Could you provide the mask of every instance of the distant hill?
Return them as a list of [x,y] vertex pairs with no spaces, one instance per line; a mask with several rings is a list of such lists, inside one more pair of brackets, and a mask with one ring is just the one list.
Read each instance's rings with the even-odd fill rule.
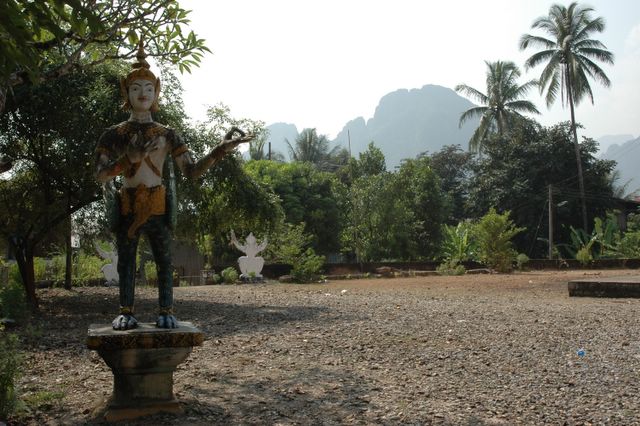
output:
[[419,154],[426,151],[433,153],[445,145],[459,144],[466,149],[470,138],[478,124],[477,120],[468,120],[462,128],[457,127],[461,113],[475,105],[450,89],[434,85],[426,85],[419,89],[401,89],[386,95],[381,99],[372,118],[365,122],[364,118],[359,117],[347,123],[334,141],[347,149],[350,136],[352,156],[364,151],[372,140],[385,154],[389,170],[398,165],[403,158],[414,158]]
[[626,142],[620,145],[616,144],[611,145],[601,157],[602,159],[615,160],[617,163],[617,169],[620,173],[619,185],[629,183],[626,190],[627,193],[640,193],[640,163],[640,137]]
[[618,135],[606,135],[601,137],[597,139],[599,146],[599,151],[600,155],[606,152],[611,146],[616,145],[621,145],[625,143],[634,139],[633,135],[629,134],[620,134]]
[[275,123],[266,127],[269,132],[269,137],[267,141],[271,143],[272,152],[279,152],[283,155],[285,159],[289,159],[289,151],[288,146],[284,140],[288,140],[292,145],[299,134],[298,128],[293,124],[285,123],[279,122],[281,123]]
[[[373,116],[367,121],[361,116],[346,123],[342,130],[331,143],[332,147],[338,144],[345,148],[349,148],[349,136],[351,141],[351,150],[353,157],[365,150],[372,140],[385,154],[388,169],[393,169],[403,158],[414,158],[424,151],[435,152],[445,145],[458,144],[467,149],[469,139],[478,124],[478,120],[469,120],[462,128],[458,127],[459,118],[462,113],[475,105],[450,89],[434,85],[426,85],[420,89],[401,89],[390,93],[381,98]],[[281,151],[288,158],[288,150],[284,139],[294,142],[299,130],[292,124],[276,123],[268,126],[273,150]]]

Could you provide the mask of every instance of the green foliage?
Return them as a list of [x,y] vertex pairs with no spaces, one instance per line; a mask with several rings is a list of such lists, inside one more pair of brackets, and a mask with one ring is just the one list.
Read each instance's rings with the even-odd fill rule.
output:
[[522,118],[521,112],[540,114],[533,102],[522,99],[532,87],[538,86],[536,80],[529,81],[522,85],[518,85],[517,80],[521,75],[519,68],[511,61],[499,61],[491,62],[485,61],[488,68],[486,82],[486,94],[464,84],[456,85],[455,90],[473,98],[483,106],[476,106],[464,112],[460,118],[460,126],[471,117],[480,117],[479,125],[469,142],[469,150],[478,152],[482,150],[484,141],[489,133],[497,132],[500,136]]
[[284,213],[285,221],[290,224],[305,224],[304,232],[312,236],[311,244],[315,251],[322,253],[336,252],[340,249],[339,237],[342,226],[341,221],[341,213],[338,198],[338,192],[339,182],[333,174],[326,172],[318,171],[314,166],[304,163],[279,163],[267,161],[251,161],[246,164],[245,170],[254,179],[270,189],[280,200],[281,209]]
[[215,274],[211,275],[211,279],[214,284],[220,284],[222,281],[222,277],[218,274],[213,273]]
[[[228,246],[228,229],[255,231],[259,229],[266,233],[275,226],[283,214],[277,197],[270,188],[245,169],[239,154],[228,155],[199,180],[178,179],[178,226],[176,232],[177,238],[189,241],[198,241],[200,247],[207,256],[210,263],[226,254],[224,248]],[[263,131],[264,123],[251,120],[234,118],[226,105],[219,104],[207,110],[207,120],[192,128],[184,128],[184,139],[198,158],[211,149],[221,140],[230,127],[235,126],[254,134],[259,134]]]
[[589,82],[589,77],[595,79],[606,87],[610,86],[610,80],[596,62],[614,64],[614,56],[600,41],[588,38],[593,34],[604,31],[605,23],[602,17],[592,17],[592,7],[578,5],[576,1],[567,6],[555,4],[550,7],[548,16],[536,19],[532,25],[532,29],[541,29],[549,38],[538,35],[524,34],[520,40],[520,50],[539,46],[542,50],[531,56],[525,63],[526,68],[532,68],[540,65],[544,65],[540,78],[540,93],[546,92],[546,102],[548,106],[553,105],[559,93],[563,98],[563,105],[572,103],[578,105],[583,98],[588,97],[593,103],[593,94]]
[[222,281],[226,284],[232,284],[237,282],[239,277],[238,273],[234,267],[228,267],[221,271]]
[[329,141],[326,135],[318,135],[315,129],[308,128],[303,130],[296,139],[293,145],[286,139],[286,142],[289,148],[292,161],[299,162],[310,163],[319,170],[324,171],[335,171],[339,168],[347,164],[349,157],[349,153],[343,148],[336,146],[330,149],[329,146]]
[[518,270],[523,270],[526,264],[530,261],[529,257],[525,254],[523,253],[519,253],[516,258],[516,265]]
[[148,53],[163,62],[177,64],[181,72],[189,72],[193,66],[198,66],[205,52],[211,52],[199,38],[189,29],[189,11],[182,9],[177,2],[160,2],[148,0],[116,3],[104,0],[53,1],[49,0],[36,2],[24,0],[1,2],[0,14],[4,18],[0,23],[0,34],[3,42],[0,48],[0,80],[14,86],[27,82],[37,82],[51,80],[108,61],[134,58],[137,50],[138,35],[144,34]]
[[301,223],[296,225],[292,225],[287,223],[282,223],[280,227],[269,236],[269,244],[265,250],[265,254],[269,260],[275,263],[284,263],[292,266],[291,274],[296,282],[310,282],[317,278],[325,261],[324,256],[317,255],[313,249],[309,246],[313,237],[305,233],[305,224]]
[[[447,199],[446,201],[449,206],[447,209],[449,215],[446,220],[447,224],[454,225],[466,219],[465,202],[469,195],[469,184],[476,162],[475,154],[469,151],[463,150],[460,145],[448,145],[441,148],[441,150],[430,155],[430,165],[440,180],[441,188]],[[425,153],[420,156],[429,156]]]
[[460,222],[457,226],[443,225],[443,238],[440,253],[444,258],[454,263],[461,262],[473,259],[477,249],[476,244],[473,238],[473,232],[474,225],[470,222]]
[[497,213],[495,209],[491,208],[487,214],[481,218],[474,229],[475,236],[478,246],[478,258],[489,267],[501,272],[509,272],[512,268],[512,264],[516,257],[517,253],[514,249],[512,241],[513,237],[525,229],[516,227],[509,217],[510,213],[508,211],[502,214]]
[[16,389],[16,382],[20,373],[20,368],[22,360],[18,350],[18,338],[13,334],[8,333],[0,328],[0,420],[6,420],[15,409],[17,400]]
[[0,285],[0,318],[10,318],[19,321],[25,318],[28,313],[24,290],[23,289],[20,283],[10,280],[9,285],[2,287]]
[[154,261],[146,261],[144,265],[145,277],[149,280],[157,280],[157,269],[156,265]]
[[609,258],[620,258],[629,255],[633,257],[634,249],[630,246],[637,238],[632,231],[622,235],[619,229],[616,216],[612,213],[608,212],[604,220],[598,217],[594,219],[594,225],[592,233],[589,235],[582,229],[578,229],[571,227],[571,244],[565,246],[570,255],[585,265],[594,259]]
[[441,275],[464,275],[467,269],[455,259],[449,259],[451,260],[446,260],[442,263],[436,268],[436,272]]
[[343,250],[354,253],[359,261],[394,259],[410,260],[431,258],[435,256],[441,237],[440,225],[446,216],[446,203],[440,188],[439,180],[431,168],[429,158],[424,157],[413,160],[405,160],[397,172],[391,173],[387,172],[368,176],[364,175],[355,180],[347,189],[342,198],[346,226],[341,235]]
[[[541,214],[546,219],[548,185],[553,183],[554,203],[563,203],[556,210],[556,241],[565,242],[570,241],[570,226],[582,227],[579,197],[579,187],[575,178],[575,168],[566,166],[575,163],[575,152],[570,124],[564,123],[546,128],[532,122],[519,124],[502,138],[495,136],[489,138],[485,143],[483,153],[474,169],[474,176],[470,179],[467,206],[468,216],[479,218],[493,206],[499,211],[509,211],[516,226],[528,228],[517,236],[514,241],[520,252],[525,252],[533,258],[545,257],[548,247],[536,238],[548,234],[547,220],[541,220]],[[589,212],[595,216],[604,216],[606,210],[612,207],[612,187],[608,177],[615,166],[614,162],[596,158],[597,144],[594,140],[585,138],[579,146],[584,171],[585,185],[590,195]]]
[[304,252],[295,257],[291,261],[292,267],[291,274],[296,282],[311,282],[318,278],[320,272],[325,262],[325,257],[323,256],[316,255],[312,248],[307,248]]

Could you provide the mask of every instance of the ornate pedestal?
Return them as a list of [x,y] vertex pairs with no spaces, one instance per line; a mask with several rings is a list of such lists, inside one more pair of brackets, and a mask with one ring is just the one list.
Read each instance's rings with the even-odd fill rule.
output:
[[114,387],[105,415],[106,421],[117,421],[135,418],[160,412],[181,413],[182,408],[173,393],[173,373],[178,365],[186,359],[194,346],[201,346],[205,335],[190,323],[181,321],[177,329],[157,329],[153,323],[140,323],[136,329],[125,331],[115,331],[110,324],[94,324],[90,326],[87,339],[87,348],[96,350],[112,370],[114,377]]

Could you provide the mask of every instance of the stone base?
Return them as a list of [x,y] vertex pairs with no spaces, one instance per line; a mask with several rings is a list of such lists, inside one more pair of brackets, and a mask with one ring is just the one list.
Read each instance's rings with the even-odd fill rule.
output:
[[111,325],[91,325],[88,332],[87,345],[90,349],[96,350],[112,370],[114,377],[113,392],[105,412],[105,420],[110,421],[128,420],[161,412],[182,413],[182,408],[173,393],[173,373],[178,365],[186,359],[194,346],[201,346],[205,335],[190,323],[180,322],[177,329],[157,329],[153,323],[140,323],[136,329],[124,331],[113,330]]
[[600,278],[569,281],[568,286],[569,296],[574,297],[596,297],[619,298],[640,298],[640,276],[625,276],[621,277]]
[[103,419],[108,422],[116,422],[136,419],[140,417],[163,413],[179,415],[184,413],[184,409],[178,401],[174,399],[173,401],[169,401],[158,403],[145,404],[134,407],[115,407],[110,405],[110,401],[104,413]]

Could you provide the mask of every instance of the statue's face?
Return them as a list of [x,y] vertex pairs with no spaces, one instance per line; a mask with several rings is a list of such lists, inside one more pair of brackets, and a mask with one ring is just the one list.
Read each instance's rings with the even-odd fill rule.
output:
[[129,86],[128,91],[129,101],[134,112],[142,112],[149,111],[155,99],[156,94],[154,85],[151,81],[142,79],[135,79]]

